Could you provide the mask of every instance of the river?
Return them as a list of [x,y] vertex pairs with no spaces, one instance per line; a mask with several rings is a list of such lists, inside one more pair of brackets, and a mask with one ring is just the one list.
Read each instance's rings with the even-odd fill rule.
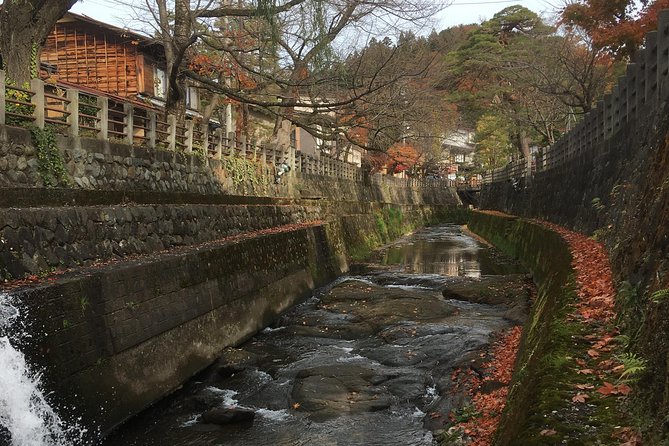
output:
[[[483,246],[452,224],[420,230],[379,251],[369,263],[352,265],[350,274],[317,291],[312,297],[279,317],[273,324],[237,348],[228,348],[216,363],[185,384],[183,388],[125,424],[102,443],[106,446],[193,445],[349,445],[434,445],[437,433],[447,426],[448,414],[466,404],[466,396],[454,391],[451,378],[454,368],[476,362],[496,332],[522,321],[526,310],[527,279],[518,265]],[[515,295],[515,302],[510,307],[499,293]],[[482,293],[482,284],[493,283]],[[503,290],[491,297],[490,290]]]

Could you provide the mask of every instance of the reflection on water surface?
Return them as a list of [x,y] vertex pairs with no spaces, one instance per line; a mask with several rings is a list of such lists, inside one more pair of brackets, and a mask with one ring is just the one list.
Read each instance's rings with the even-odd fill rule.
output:
[[518,265],[498,258],[493,258],[495,254],[472,238],[462,233],[459,227],[452,225],[447,225],[424,229],[411,235],[409,239],[402,239],[386,250],[380,262],[385,265],[394,265],[402,267],[404,271],[419,274],[437,274],[455,277],[473,277],[477,278],[483,275],[498,275],[518,273],[523,272]]

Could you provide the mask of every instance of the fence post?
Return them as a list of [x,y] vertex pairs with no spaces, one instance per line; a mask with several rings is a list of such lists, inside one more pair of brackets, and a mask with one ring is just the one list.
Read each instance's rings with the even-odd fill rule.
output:
[[99,96],[97,99],[97,104],[99,108],[98,113],[98,119],[97,124],[99,132],[98,133],[98,139],[108,141],[109,117],[108,97]]
[[657,64],[658,58],[658,31],[651,31],[646,34],[645,45],[646,67],[645,74],[646,72],[645,91],[646,103],[655,103],[657,98],[658,74],[658,68]]
[[5,83],[6,79],[4,71],[0,71],[0,124],[3,125],[6,123],[6,94]]
[[192,153],[193,150],[194,122],[192,119],[187,119],[186,121],[185,119],[186,137],[186,145],[185,152],[188,153]]
[[148,119],[148,139],[150,149],[155,149],[157,140],[157,113],[154,111],[147,111]]
[[669,10],[665,9],[658,12],[658,44],[657,55],[658,59],[657,63],[658,77],[658,96],[661,100],[665,99],[666,95],[669,78]]
[[75,89],[67,89],[66,96],[69,102],[67,108],[68,113],[67,120],[69,136],[74,137],[79,137],[79,91]]
[[34,123],[38,128],[43,129],[45,125],[45,111],[44,82],[39,79],[32,79],[30,83],[30,90],[34,93],[31,98],[31,102],[34,106],[33,114],[34,118]]
[[132,104],[128,103],[123,103],[124,115],[124,130],[125,142],[128,144],[133,145],[134,139],[134,108]]

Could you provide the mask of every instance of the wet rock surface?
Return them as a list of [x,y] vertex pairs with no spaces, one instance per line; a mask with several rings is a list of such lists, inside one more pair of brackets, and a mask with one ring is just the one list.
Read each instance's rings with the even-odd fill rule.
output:
[[[457,366],[480,362],[480,353],[489,343],[492,334],[521,319],[530,293],[525,275],[497,276],[481,275],[487,268],[475,268],[476,256],[487,251],[453,225],[426,230],[399,242],[403,253],[411,256],[396,256],[390,262],[383,252],[377,260],[382,264],[357,266],[355,276],[342,278],[279,318],[274,324],[238,348],[227,348],[217,363],[187,384],[184,389],[131,422],[104,444],[109,445],[214,445],[435,445],[433,432],[447,428],[447,415],[464,404],[467,396],[454,391],[450,375]],[[254,415],[253,422],[229,420],[231,411]],[[494,265],[499,270],[517,271],[517,265]],[[407,244],[419,248],[421,254],[404,248]],[[510,310],[517,310],[517,316],[509,317]],[[433,251],[428,240],[438,246]]]

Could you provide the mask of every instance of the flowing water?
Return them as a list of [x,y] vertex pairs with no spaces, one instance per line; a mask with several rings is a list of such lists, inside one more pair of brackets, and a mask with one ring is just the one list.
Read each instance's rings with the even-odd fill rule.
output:
[[0,444],[15,446],[64,446],[79,443],[85,432],[74,423],[65,424],[50,405],[40,386],[40,374],[27,363],[24,354],[18,349],[29,336],[20,316],[19,305],[9,296],[0,292]]
[[215,364],[184,385],[182,389],[133,419],[103,442],[105,446],[154,445],[404,445],[431,445],[435,443],[435,433],[445,427],[448,413],[466,404],[466,395],[453,390],[451,375],[455,368],[476,363],[495,332],[511,326],[508,306],[447,299],[456,289],[459,296],[493,275],[500,281],[524,279],[517,265],[500,258],[463,233],[459,227],[447,225],[424,230],[402,239],[382,252],[372,263],[353,266],[351,275],[339,279],[280,317],[275,323],[239,347],[227,349]]

